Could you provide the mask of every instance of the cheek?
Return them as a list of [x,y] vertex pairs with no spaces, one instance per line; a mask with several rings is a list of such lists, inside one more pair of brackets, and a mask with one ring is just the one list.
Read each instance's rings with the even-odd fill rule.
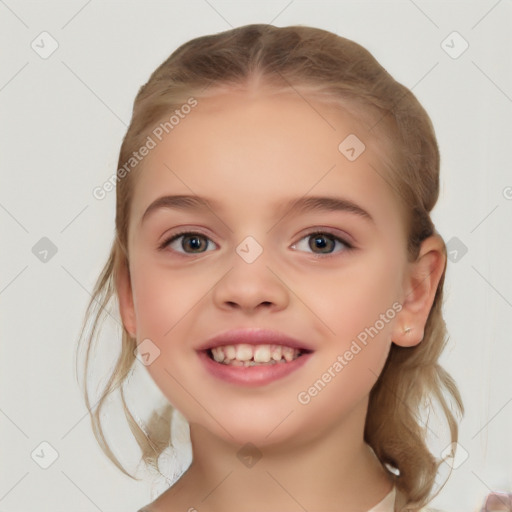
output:
[[190,411],[190,397],[179,384],[190,380],[189,369],[198,367],[197,354],[192,348],[193,341],[190,334],[194,324],[195,308],[202,308],[202,300],[207,300],[208,292],[212,285],[196,273],[170,271],[149,258],[145,261],[140,257],[132,269],[132,283],[136,313],[138,344],[149,338],[154,345],[150,345],[151,361],[146,365],[146,369],[162,392],[173,405],[182,411]]
[[308,403],[327,411],[334,403],[341,407],[357,403],[368,394],[381,372],[387,358],[391,344],[391,333],[397,314],[401,307],[397,300],[401,273],[399,263],[391,255],[386,258],[381,250],[360,255],[337,269],[323,275],[316,274],[301,278],[301,286],[297,290],[297,295],[307,297],[307,304],[315,314],[310,317],[324,336],[319,354],[311,368],[310,379],[299,392],[303,392],[301,404]]
[[132,273],[132,283],[137,321],[137,326],[140,336],[161,339],[170,331],[174,332],[178,324],[189,315],[193,313],[194,307],[199,307],[202,299],[207,300],[207,296],[212,284],[204,275],[188,271],[179,272],[165,268],[152,260],[145,263],[142,259],[134,267]]
[[381,252],[376,251],[354,259],[345,266],[324,276],[315,275],[310,282],[306,281],[305,285],[307,290],[308,303],[324,325],[324,331],[327,336],[338,340],[340,349],[350,340],[356,339],[359,335],[363,341],[367,330],[374,326],[384,337],[391,332],[395,317],[400,307],[398,301],[401,278],[400,266],[390,258],[385,258]]

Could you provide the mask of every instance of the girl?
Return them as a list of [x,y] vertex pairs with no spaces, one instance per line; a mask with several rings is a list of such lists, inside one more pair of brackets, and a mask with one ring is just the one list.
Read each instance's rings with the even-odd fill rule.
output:
[[[458,433],[455,415],[465,412],[455,383],[437,362],[447,339],[442,313],[443,286],[447,260],[444,242],[429,217],[439,194],[439,152],[430,119],[413,94],[396,80],[360,45],[323,30],[302,26],[251,25],[188,41],[175,51],[152,75],[136,96],[132,119],[121,148],[116,179],[116,237],[86,314],[93,319],[84,371],[87,380],[90,346],[109,302],[117,299],[123,327],[121,353],[92,417],[94,432],[106,454],[125,472],[105,441],[99,414],[109,393],[120,388],[126,417],[148,465],[158,468],[158,457],[170,443],[170,412],[177,409],[189,422],[193,461],[178,481],[145,508],[143,512],[307,510],[378,511],[421,510],[435,495],[435,480],[447,454],[452,456]],[[125,403],[122,386],[137,360],[141,361],[169,403],[164,413],[155,412],[145,429],[138,425]],[[427,445],[428,423],[422,419],[436,403],[449,426],[448,452],[432,453]]]

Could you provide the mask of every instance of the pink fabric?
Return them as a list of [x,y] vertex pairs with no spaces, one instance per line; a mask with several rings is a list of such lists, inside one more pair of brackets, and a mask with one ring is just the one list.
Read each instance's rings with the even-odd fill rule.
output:
[[500,492],[491,492],[486,498],[483,507],[481,508],[481,512],[512,512],[512,493]]
[[368,512],[394,512],[394,507],[396,495],[396,489],[394,486],[393,489],[385,496],[383,500],[370,509]]

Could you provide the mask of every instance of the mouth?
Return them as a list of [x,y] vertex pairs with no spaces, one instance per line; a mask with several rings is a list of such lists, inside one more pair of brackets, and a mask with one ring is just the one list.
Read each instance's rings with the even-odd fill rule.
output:
[[225,382],[239,386],[263,386],[284,378],[296,372],[307,363],[314,351],[304,341],[293,338],[279,331],[256,328],[242,328],[225,331],[207,340],[203,344],[196,348],[200,359],[208,373],[212,376]]
[[284,345],[272,344],[261,344],[257,345],[240,343],[242,344],[237,344],[223,345],[203,350],[211,360],[223,365],[243,367],[278,365],[286,364],[296,360],[306,354],[312,353],[312,350],[306,349],[296,348]]

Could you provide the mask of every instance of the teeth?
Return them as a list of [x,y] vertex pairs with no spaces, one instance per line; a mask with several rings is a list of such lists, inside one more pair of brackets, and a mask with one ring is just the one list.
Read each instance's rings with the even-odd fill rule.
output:
[[272,352],[271,356],[274,361],[280,361],[282,357],[282,348],[279,346],[275,346],[275,347],[272,351]]
[[236,359],[237,359],[241,361],[249,361],[253,356],[253,351],[251,346],[247,344],[241,344],[236,347]]
[[254,352],[254,356],[253,357],[254,361],[260,363],[265,362],[269,362],[271,358],[270,347],[268,346],[258,346]]
[[[233,345],[229,345],[229,346],[224,347],[224,353],[226,357],[226,359],[231,360],[236,358],[236,349]],[[222,354],[222,348],[218,347],[221,352]]]
[[286,360],[288,362],[292,361],[294,358],[294,349],[293,349],[290,347],[283,347],[282,351],[283,355],[283,356]]
[[217,347],[212,349],[212,353],[213,357],[216,362],[222,362],[224,359],[224,355],[221,348],[219,347]]
[[259,345],[240,344],[236,345],[229,345],[218,347],[211,349],[213,358],[216,362],[238,366],[254,366],[260,364],[273,364],[290,362],[300,356],[300,350],[285,346],[275,345]]

